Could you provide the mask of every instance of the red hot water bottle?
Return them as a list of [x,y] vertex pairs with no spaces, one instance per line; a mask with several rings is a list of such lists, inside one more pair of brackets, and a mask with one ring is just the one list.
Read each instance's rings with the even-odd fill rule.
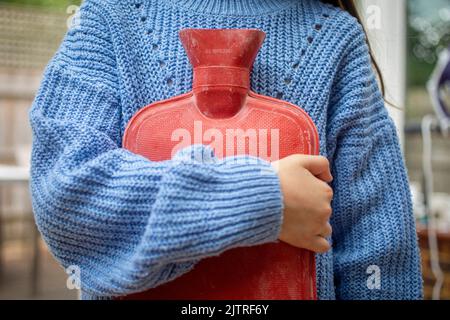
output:
[[[250,90],[250,70],[265,37],[265,32],[251,29],[183,29],[179,34],[193,68],[193,79],[192,92],[150,104],[136,113],[127,126],[123,141],[124,148],[155,161],[169,160],[178,150],[193,144],[211,145],[217,157],[223,157],[247,154],[273,162],[292,154],[319,154],[319,143],[317,130],[312,120],[300,107],[284,101],[257,94]],[[315,259],[312,252],[294,247],[282,242],[278,242],[250,247],[242,247],[229,250],[218,256],[203,259],[189,272],[167,283],[147,291],[124,297],[131,299],[216,299],[316,299]]]

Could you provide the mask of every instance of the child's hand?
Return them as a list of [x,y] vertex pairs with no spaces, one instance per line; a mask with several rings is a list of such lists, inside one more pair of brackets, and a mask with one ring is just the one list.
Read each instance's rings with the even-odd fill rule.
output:
[[279,239],[293,246],[310,250],[319,253],[324,253],[330,249],[330,245],[325,238],[331,235],[332,229],[328,221],[332,213],[331,202],[333,194],[333,189],[326,183],[332,181],[328,160],[321,156],[293,155],[272,163],[279,176],[281,186],[281,190],[284,198],[284,214],[282,227]]

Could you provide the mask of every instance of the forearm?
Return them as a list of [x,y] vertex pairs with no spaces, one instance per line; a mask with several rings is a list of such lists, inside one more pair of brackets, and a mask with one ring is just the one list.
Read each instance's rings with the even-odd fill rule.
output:
[[[199,259],[220,253],[230,248],[257,244],[276,240],[281,223],[281,197],[278,178],[270,164],[258,159],[241,157],[222,161],[212,157],[207,161],[198,161],[192,158],[189,150],[182,151],[172,161],[152,162],[120,147],[120,113],[119,102],[107,88],[96,86],[59,67],[52,66],[35,101],[30,116],[34,134],[32,165],[32,193],[34,210],[38,226],[53,253],[64,266],[75,265],[80,266],[83,290],[98,295],[120,295],[143,290],[169,280],[186,271]],[[201,152],[211,152],[210,148],[200,147]]]

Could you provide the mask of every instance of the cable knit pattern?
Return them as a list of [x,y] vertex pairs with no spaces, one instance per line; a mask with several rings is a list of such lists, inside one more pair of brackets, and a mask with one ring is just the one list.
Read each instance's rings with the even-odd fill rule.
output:
[[[49,64],[30,113],[34,137],[31,190],[37,225],[54,255],[63,266],[80,266],[83,297],[93,299],[108,298],[145,290],[176,278],[189,270],[202,258],[219,254],[227,249],[276,241],[282,221],[282,197],[277,176],[266,161],[245,156],[220,160],[212,156],[209,147],[195,146],[181,151],[171,161],[153,162],[120,148],[123,132],[131,116],[145,105],[191,90],[192,71],[178,37],[178,30],[185,28],[257,28],[266,32],[267,37],[254,65],[251,81],[252,89],[258,93],[283,99],[300,106],[310,115],[318,127],[322,155],[327,156],[332,164],[335,196],[333,203],[333,250],[317,257],[318,292],[320,299],[418,299],[423,295],[418,249],[407,177],[394,125],[385,108],[371,66],[364,34],[356,19],[341,10],[314,0],[86,0],[81,7],[79,21],[68,32],[60,48]],[[369,290],[367,268],[372,265],[380,267],[381,288]],[[198,151],[207,156],[205,161],[191,156]]]

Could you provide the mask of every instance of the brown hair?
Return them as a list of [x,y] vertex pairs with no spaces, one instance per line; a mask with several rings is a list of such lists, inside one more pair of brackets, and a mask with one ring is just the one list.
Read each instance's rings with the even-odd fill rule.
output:
[[[322,0],[323,2],[331,4],[344,10],[356,18],[363,27],[364,28],[361,18],[356,8],[354,0]],[[368,41],[369,52],[372,62],[374,68],[379,79],[383,96],[385,96],[385,87],[383,77],[380,69],[374,57],[374,55],[369,42]]]

